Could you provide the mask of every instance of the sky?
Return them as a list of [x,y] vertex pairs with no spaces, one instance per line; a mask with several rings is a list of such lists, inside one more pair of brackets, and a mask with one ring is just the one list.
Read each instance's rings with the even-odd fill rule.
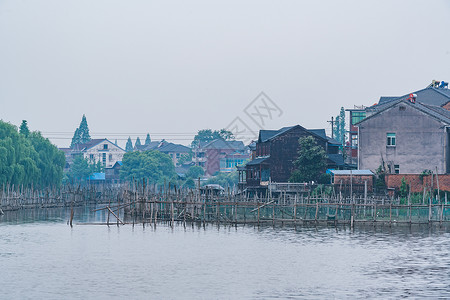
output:
[[299,124],[306,128],[326,128],[330,135],[330,125],[327,121],[338,115],[341,107],[352,108],[356,105],[373,105],[382,96],[403,95],[426,87],[433,79],[450,81],[450,0],[387,0],[349,1],[326,0],[228,1],[72,0],[0,0],[0,119],[18,126],[26,119],[31,130],[38,130],[60,147],[68,146],[82,115],[86,115],[92,138],[107,138],[124,147],[127,137],[144,139],[148,132],[154,141],[163,139],[188,145],[198,130],[228,128],[244,140],[251,140],[260,129],[274,129]]

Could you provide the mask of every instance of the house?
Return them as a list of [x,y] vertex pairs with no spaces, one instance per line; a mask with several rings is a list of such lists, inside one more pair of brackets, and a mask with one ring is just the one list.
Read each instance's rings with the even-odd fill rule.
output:
[[358,193],[360,194],[373,192],[374,180],[374,173],[369,170],[330,170],[330,174],[332,175],[332,182],[334,185],[336,193],[342,192],[346,194],[351,194]]
[[209,142],[200,141],[197,145],[193,146],[192,149],[193,156],[192,160],[196,166],[199,166],[205,169],[206,167],[206,159],[207,161],[206,154],[206,149],[203,147],[209,143]]
[[134,147],[134,151],[147,151],[156,150],[169,155],[171,158],[175,166],[178,166],[179,164],[178,160],[180,159],[182,155],[191,154],[191,148],[180,144],[176,144],[172,143],[163,140],[161,141],[153,141],[145,145],[139,145]]
[[[375,171],[380,165],[390,174],[418,174],[428,169],[437,170],[438,174],[450,173],[450,153],[449,144],[450,112],[445,108],[446,104],[442,101],[434,102],[440,106],[426,104],[419,101],[420,97],[418,92],[416,100],[412,97],[408,99],[401,98],[389,101],[380,107],[356,125],[358,129],[359,151],[358,169],[368,169]],[[434,88],[425,93],[436,92]]]
[[66,163],[65,170],[69,169],[74,157],[81,154],[91,163],[97,163],[99,160],[105,168],[111,167],[118,161],[122,161],[123,155],[125,154],[125,150],[113,143],[107,139],[93,139],[86,143],[82,144],[78,144],[71,148],[59,148],[64,152],[66,159]]
[[83,154],[84,158],[88,160],[92,163],[96,163],[100,161],[104,167],[111,167],[118,161],[122,161],[123,155],[125,154],[125,150],[113,143],[107,139],[93,139],[86,143],[82,144],[74,145],[72,154],[76,154],[79,153]]
[[161,144],[162,141],[152,141],[147,144],[141,145],[135,145],[134,147],[134,151],[138,151],[142,152],[145,151],[154,150],[158,148]]
[[243,141],[226,141],[222,139],[217,139],[208,143],[203,146],[201,151],[196,154],[204,152],[205,162],[205,175],[210,176],[214,175],[221,171],[221,160],[222,162],[222,170],[225,172],[230,172],[242,159],[242,162],[249,158],[250,154],[248,150],[244,145]]
[[87,180],[90,184],[100,184],[105,183],[105,173],[94,173],[88,177]]
[[346,150],[346,163],[356,167],[358,162],[358,129],[355,124],[367,117],[372,115],[388,106],[394,102],[400,100],[406,100],[413,96],[415,97],[416,102],[419,102],[425,105],[429,105],[441,107],[447,110],[450,110],[450,91],[448,88],[448,83],[433,80],[431,84],[425,88],[402,96],[384,96],[380,97],[378,103],[368,107],[362,106],[356,106],[352,109],[346,109],[349,113],[349,127],[348,131],[349,139],[345,146]]
[[105,180],[110,183],[119,183],[120,181],[120,170],[123,164],[122,161],[118,161],[111,167],[106,167],[105,170]]
[[346,156],[346,163],[347,163],[355,168],[357,167],[358,149],[358,133],[356,124],[362,120],[366,117],[366,108],[368,107],[362,106],[357,106],[355,105],[353,109],[346,109],[347,112],[349,112],[349,120],[348,137],[348,141],[345,146]]
[[191,152],[191,148],[188,147],[180,144],[176,144],[164,141],[154,150],[156,150],[169,155],[171,158],[175,166],[179,165],[179,159],[184,155],[189,155]]
[[243,165],[250,157],[250,150],[244,152],[240,151],[236,151],[228,154],[225,154],[220,160],[220,172],[223,173],[229,173],[237,170],[237,167]]
[[400,100],[407,100],[411,95],[415,95],[416,101],[426,105],[429,105],[441,107],[447,110],[450,110],[450,89],[448,89],[448,84],[445,82],[441,82],[433,80],[433,81],[429,86],[425,88],[402,96],[394,97],[390,96],[386,97],[384,96],[380,97],[378,104],[372,106],[367,108],[366,111],[367,117],[375,113],[380,110],[384,110],[384,106],[388,105],[393,102]]
[[[342,168],[344,164],[343,158],[339,151],[341,144],[337,141],[326,136],[324,129],[317,129],[309,130],[299,125],[289,127],[285,127],[278,130],[260,130],[258,140],[256,144],[256,158],[246,164],[245,170],[245,175],[246,185],[248,189],[265,189],[270,182],[284,183],[288,181],[295,168],[294,162],[298,155],[299,147],[299,139],[304,137],[311,136],[316,140],[317,144],[324,148],[328,156],[328,168]],[[241,173],[240,180],[244,177]],[[244,171],[241,167],[240,172]]]

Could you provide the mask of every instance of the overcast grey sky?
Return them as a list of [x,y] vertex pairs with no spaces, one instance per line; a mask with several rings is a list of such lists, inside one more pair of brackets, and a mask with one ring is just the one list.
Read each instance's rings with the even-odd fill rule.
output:
[[285,126],[299,124],[307,128],[328,128],[327,120],[338,114],[340,107],[351,108],[355,105],[372,105],[382,95],[402,95],[425,87],[433,79],[450,81],[450,0],[405,1],[297,1],[193,1],[41,0],[0,0],[0,119],[18,125],[25,118],[32,130],[39,130],[49,137],[70,138],[51,140],[60,146],[67,146],[84,113],[87,117],[90,130],[95,137],[119,138],[119,144],[124,145],[123,137],[149,132],[154,139],[166,138],[186,145],[196,131],[203,128],[219,129],[225,127],[238,116],[248,123],[243,110],[263,90],[284,113],[268,121],[265,127],[274,129]]

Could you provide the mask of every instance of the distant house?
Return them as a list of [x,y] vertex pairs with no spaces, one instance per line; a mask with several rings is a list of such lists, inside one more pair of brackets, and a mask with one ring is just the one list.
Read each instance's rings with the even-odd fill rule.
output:
[[192,147],[193,158],[192,160],[196,166],[199,166],[205,169],[206,167],[206,160],[207,162],[206,153],[206,149],[203,147],[209,143],[200,141],[197,146]]
[[237,170],[237,167],[243,165],[250,157],[250,150],[248,150],[243,152],[241,151],[236,151],[232,153],[226,154],[222,157],[220,159],[220,172],[223,173],[229,173]]
[[221,160],[222,162],[222,170],[225,172],[231,172],[234,168],[241,160],[244,161],[250,157],[250,153],[242,141],[226,141],[222,139],[217,139],[205,144],[202,148],[205,154],[205,175],[210,176],[214,175],[221,171]]
[[134,147],[134,151],[145,151],[154,150],[158,148],[161,144],[161,143],[165,142],[164,140],[162,141],[152,141],[148,144],[140,145],[135,145]]
[[358,128],[354,125],[363,120],[363,119],[383,110],[391,105],[391,104],[401,100],[406,100],[414,95],[416,102],[419,102],[425,105],[437,106],[450,111],[450,91],[448,88],[448,83],[433,80],[433,82],[426,88],[406,94],[402,96],[384,96],[380,97],[378,103],[368,107],[362,106],[356,106],[352,109],[346,109],[350,114],[349,118],[350,122],[348,131],[349,137],[346,147],[347,158],[346,163],[356,166],[358,162],[358,148],[359,144],[358,137]]
[[123,155],[125,154],[125,150],[113,143],[107,139],[93,139],[87,143],[82,144],[78,144],[71,148],[59,148],[65,153],[66,159],[66,168],[68,168],[72,163],[74,157],[81,154],[91,163],[96,163],[100,161],[104,167],[111,167],[118,161],[122,161]]
[[374,180],[374,173],[369,170],[329,170],[332,175],[332,183],[334,184],[336,192],[343,192],[347,194],[352,194],[357,193],[361,194],[366,192],[367,193],[373,192]]
[[84,158],[89,160],[92,163],[96,163],[100,161],[104,167],[111,167],[118,161],[122,161],[123,155],[125,154],[125,150],[110,141],[106,139],[93,139],[89,142],[84,144],[80,144],[75,146],[75,150],[79,150],[83,154]]
[[179,162],[178,162],[182,155],[188,155],[191,151],[192,150],[188,147],[180,144],[176,144],[168,142],[163,142],[159,147],[154,150],[156,150],[169,155],[171,157],[173,162],[175,166],[179,165]]
[[87,178],[87,179],[89,183],[94,184],[100,184],[105,182],[105,173],[94,173]]
[[110,183],[119,183],[120,181],[120,170],[123,164],[122,165],[122,161],[118,161],[111,167],[109,167],[105,168],[105,180]]
[[135,146],[134,149],[136,151],[146,151],[155,150],[169,155],[171,158],[175,166],[179,165],[178,161],[182,155],[188,154],[191,152],[191,148],[180,144],[176,144],[163,140],[161,141],[153,141],[146,145]]
[[[439,107],[419,102],[419,93],[416,99],[397,99],[384,104],[363,120],[356,124],[359,129],[359,169],[369,169],[374,171],[381,165],[388,173],[395,174],[403,173],[419,174],[425,170],[437,170],[441,174],[450,172],[450,111],[444,108],[444,101],[438,101]],[[434,88],[429,92],[435,93]]]
[[256,144],[256,158],[247,163],[245,169],[240,168],[240,172],[245,172],[245,176],[241,174],[240,179],[245,177],[247,188],[254,189],[265,188],[271,182],[287,182],[295,168],[294,162],[298,155],[299,147],[299,139],[308,136],[312,136],[321,147],[326,151],[328,158],[328,168],[342,168],[344,165],[343,156],[339,152],[339,147],[342,145],[337,141],[326,136],[324,129],[318,129],[308,130],[299,125],[289,127],[285,127],[278,130],[260,130],[258,140]]
[[346,155],[347,153],[346,162],[354,167],[355,169],[357,165],[358,151],[358,131],[356,124],[362,120],[366,117],[366,106],[354,106],[354,109],[346,109],[347,112],[349,112],[349,120],[348,137],[348,141],[345,147]]
[[441,107],[446,110],[450,110],[450,89],[448,89],[448,85],[442,84],[439,82],[434,81],[429,86],[423,89],[410,93],[400,96],[394,97],[390,96],[386,97],[384,96],[380,97],[378,104],[369,107],[365,110],[368,117],[378,111],[383,110],[385,106],[399,100],[407,100],[411,94],[415,95],[416,102],[419,102],[425,105],[429,105]]

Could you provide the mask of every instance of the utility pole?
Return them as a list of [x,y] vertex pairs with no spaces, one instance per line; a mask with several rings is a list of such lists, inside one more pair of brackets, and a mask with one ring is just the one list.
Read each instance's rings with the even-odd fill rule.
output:
[[335,120],[334,122],[334,117],[331,117],[331,121],[326,121],[329,123],[331,123],[331,133],[333,140],[334,138],[334,124]]

